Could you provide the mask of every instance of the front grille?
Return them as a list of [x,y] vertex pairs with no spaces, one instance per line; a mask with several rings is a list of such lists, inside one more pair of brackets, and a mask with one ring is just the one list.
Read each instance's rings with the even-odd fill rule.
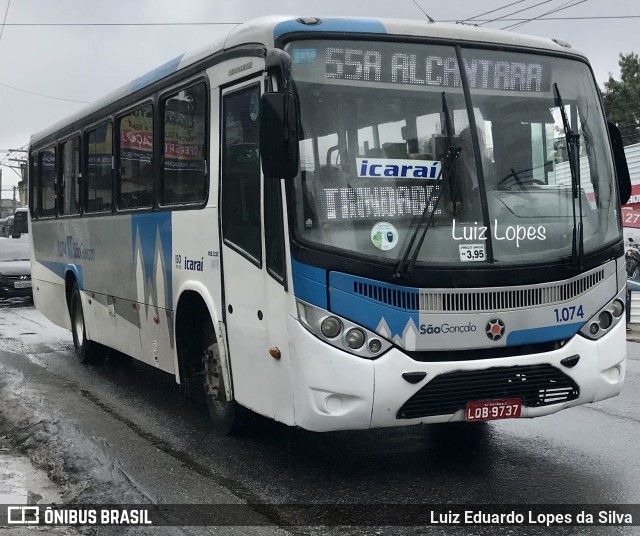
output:
[[393,288],[392,286],[379,284],[354,281],[354,293],[358,294],[379,302],[395,307],[414,311],[418,309],[419,299],[418,290],[406,290],[401,287]]
[[3,276],[7,279],[13,281],[27,281],[31,280],[31,279],[30,275],[19,276],[17,275],[10,275],[6,276]]
[[575,299],[605,280],[605,269],[598,268],[568,280],[544,284],[488,289],[431,289],[422,291],[405,287],[359,280],[353,281],[353,292],[374,301],[401,309],[431,313],[473,313],[500,310],[518,310],[550,305]]
[[575,299],[603,281],[605,272],[602,268],[566,281],[542,285],[537,285],[489,290],[475,289],[432,290],[421,292],[419,296],[420,306],[420,312],[461,312],[465,313],[501,310],[527,309],[533,307],[546,306]]
[[404,404],[397,413],[396,419],[408,419],[440,415],[450,415],[465,407],[467,402],[511,398],[521,398],[524,406],[535,407],[574,400],[579,397],[579,388],[573,380],[558,369],[548,364],[539,365],[508,367],[499,367],[478,371],[462,371],[439,375],[423,387]]

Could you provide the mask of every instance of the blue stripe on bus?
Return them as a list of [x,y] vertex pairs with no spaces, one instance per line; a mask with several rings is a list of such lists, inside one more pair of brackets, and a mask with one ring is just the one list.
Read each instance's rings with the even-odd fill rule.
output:
[[416,330],[419,325],[419,313],[404,311],[385,304],[380,304],[361,296],[331,286],[330,293],[331,311],[336,314],[361,325],[373,331],[377,330],[384,319],[391,333],[390,338],[397,336],[402,337],[405,329],[412,319]]
[[131,88],[132,92],[136,91],[153,83],[177,71],[177,69],[184,55],[183,53],[181,55],[152,70],[145,74],[135,79],[131,83]]
[[172,309],[172,273],[173,265],[171,212],[167,211],[131,215],[131,231],[132,257],[135,262],[137,238],[138,235],[141,251],[145,294],[143,298],[144,303],[151,303],[150,294],[157,295],[157,289],[154,289],[156,272],[161,270],[162,266],[154,266],[155,260],[157,256],[158,248],[161,248],[166,281],[166,303],[168,309]]
[[72,271],[75,275],[79,290],[84,290],[83,270],[81,265],[72,264],[56,261],[52,261],[38,260],[38,262],[64,280],[66,275],[67,271]]
[[321,308],[327,309],[326,270],[304,264],[292,259],[293,290],[296,297],[306,302]]
[[536,343],[552,341],[557,341],[573,337],[584,325],[584,322],[538,328],[519,330],[514,331],[508,334],[506,344],[508,346],[512,346]]
[[375,20],[357,19],[321,19],[322,23],[314,25],[309,25],[293,20],[284,21],[276,25],[274,29],[274,41],[285,34],[297,32],[334,32],[357,33],[365,33],[386,34],[387,32],[384,26],[381,22]]

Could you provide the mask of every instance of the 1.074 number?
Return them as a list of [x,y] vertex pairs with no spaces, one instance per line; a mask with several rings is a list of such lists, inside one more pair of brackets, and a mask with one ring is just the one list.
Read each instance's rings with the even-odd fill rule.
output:
[[578,307],[574,306],[559,308],[554,309],[555,317],[557,323],[563,322],[567,322],[576,318],[584,319],[583,305],[579,305]]

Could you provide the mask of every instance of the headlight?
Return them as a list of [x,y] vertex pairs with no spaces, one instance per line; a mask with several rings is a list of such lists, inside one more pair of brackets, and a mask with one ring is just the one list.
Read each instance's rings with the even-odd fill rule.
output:
[[361,348],[364,344],[365,340],[365,334],[358,328],[352,328],[346,333],[345,337],[345,341],[349,347],[353,349],[357,349]]
[[617,299],[612,302],[611,307],[611,311],[614,317],[620,317],[624,312],[625,308],[624,304],[621,300]]
[[341,333],[342,329],[342,324],[339,319],[333,316],[331,316],[324,319],[321,324],[321,331],[324,336],[328,338],[335,338]]
[[332,314],[327,311],[297,299],[298,319],[305,328],[328,344],[360,357],[371,359],[377,358],[390,348],[392,344],[378,335],[361,326]]
[[613,317],[610,311],[604,311],[599,314],[598,318],[598,322],[600,326],[601,329],[609,329],[613,322]]
[[596,340],[603,336],[607,333],[624,317],[623,314],[625,310],[624,299],[624,289],[618,296],[590,318],[580,331],[582,335],[589,339]]

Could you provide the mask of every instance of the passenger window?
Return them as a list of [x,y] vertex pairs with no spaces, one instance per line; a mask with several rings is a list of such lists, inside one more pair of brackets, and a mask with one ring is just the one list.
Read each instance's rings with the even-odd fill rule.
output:
[[40,216],[45,217],[51,217],[55,216],[56,210],[56,197],[55,193],[56,181],[56,150],[54,145],[40,152],[40,183],[41,193],[40,197],[41,201]]
[[80,138],[76,137],[62,144],[61,155],[61,159],[62,179],[60,187],[60,194],[59,213],[62,215],[71,215],[80,213]]
[[262,256],[260,199],[260,166],[258,148],[259,133],[258,126],[258,107],[260,92],[259,83],[224,96],[223,107],[223,117],[222,194],[221,204],[222,210],[223,236],[225,241],[233,243],[260,263]]
[[161,200],[162,205],[204,202],[206,193],[207,175],[206,157],[207,109],[207,91],[204,83],[199,83],[168,98],[163,101],[163,146]]
[[119,165],[118,206],[122,209],[145,207],[151,207],[153,203],[153,111],[152,105],[147,105],[119,119],[119,146],[118,159]]
[[112,207],[112,124],[108,123],[90,131],[87,137],[87,156],[86,211],[91,212],[110,211]]
[[264,181],[264,214],[265,236],[265,258],[266,266],[268,273],[283,285],[285,282],[285,250],[283,218],[283,212],[280,180],[269,180]]
[[40,203],[39,200],[39,186],[40,182],[38,160],[37,154],[31,157],[31,167],[29,175],[29,184],[30,190],[29,199],[32,219],[38,217]]

